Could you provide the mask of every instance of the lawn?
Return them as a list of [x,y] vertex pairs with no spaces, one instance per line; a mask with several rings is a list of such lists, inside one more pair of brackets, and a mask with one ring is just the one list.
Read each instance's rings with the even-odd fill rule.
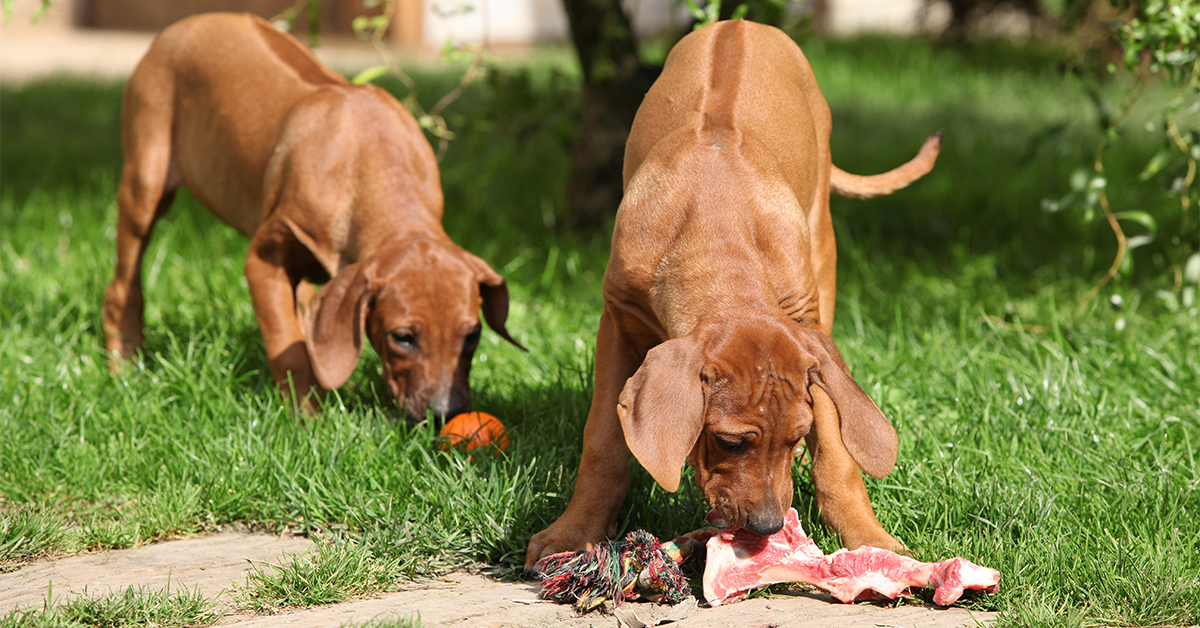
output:
[[[185,193],[159,225],[145,261],[147,344],[138,364],[117,378],[107,372],[99,306],[112,270],[116,182],[120,167],[120,85],[54,80],[0,93],[0,569],[43,555],[128,546],[238,523],[338,540],[307,566],[320,572],[322,560],[371,564],[331,597],[286,591],[282,576],[268,579],[245,603],[320,603],[461,565],[486,563],[516,575],[529,537],[560,514],[571,494],[590,394],[594,341],[610,230],[578,235],[563,228],[567,159],[576,121],[578,82],[573,69],[538,63],[494,73],[446,111],[456,136],[441,162],[449,235],[506,276],[513,300],[507,328],[530,351],[523,354],[486,330],[472,372],[475,406],[504,420],[512,445],[505,456],[440,451],[432,427],[406,424],[379,377],[379,360],[371,351],[319,420],[298,421],[277,398],[241,270],[248,242],[218,223]],[[944,151],[933,173],[903,192],[872,201],[833,200],[840,264],[836,339],[858,381],[891,419],[900,437],[900,457],[890,477],[866,482],[882,525],[928,561],[960,555],[1003,572],[1002,590],[963,602],[973,608],[1000,610],[1002,626],[1189,625],[1200,621],[1200,318],[1157,296],[1174,288],[1165,261],[1174,223],[1160,221],[1161,241],[1138,251],[1138,272],[1076,307],[1113,258],[1112,232],[1040,209],[1042,199],[1065,195],[1072,170],[1089,164],[1098,136],[1095,113],[1077,80],[1056,70],[1057,51],[992,44],[952,49],[892,38],[803,44],[834,115],[833,154],[841,168],[868,175],[908,160],[929,132],[944,131]],[[1125,124],[1120,150],[1108,154],[1113,207],[1162,213],[1178,202],[1136,176],[1157,147],[1139,108]],[[639,469],[618,526],[670,536],[698,527],[706,508],[691,482],[666,495]],[[796,507],[819,545],[831,552],[838,540],[818,524],[807,473],[798,464]],[[415,76],[427,106],[453,85],[454,72],[427,72]]]

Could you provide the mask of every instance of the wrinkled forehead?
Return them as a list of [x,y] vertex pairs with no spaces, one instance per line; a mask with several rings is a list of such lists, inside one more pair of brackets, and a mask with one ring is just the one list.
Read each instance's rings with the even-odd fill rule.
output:
[[803,354],[794,338],[786,329],[776,325],[756,325],[740,324],[731,328],[716,342],[711,345],[707,354],[711,390],[709,403],[715,411],[734,412],[749,408],[756,411],[760,408],[776,412],[803,399],[808,377],[807,372],[812,358]]
[[760,376],[764,373],[789,371],[798,368],[805,369],[813,360],[797,341],[791,322],[731,319],[712,333],[705,351],[708,363],[716,365],[724,374],[738,376]]
[[381,284],[375,295],[374,309],[389,319],[395,318],[418,317],[434,322],[455,321],[462,319],[477,320],[481,299],[478,280],[470,268],[460,260],[448,255],[409,255],[400,263],[393,266],[392,271],[382,278]]

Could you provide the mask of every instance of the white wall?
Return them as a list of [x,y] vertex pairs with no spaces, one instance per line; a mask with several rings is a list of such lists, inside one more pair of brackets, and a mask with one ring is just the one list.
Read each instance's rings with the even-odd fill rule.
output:
[[423,37],[426,47],[437,50],[450,38],[459,43],[482,42],[492,45],[517,44],[548,40],[555,41],[567,39],[567,19],[559,0],[426,0],[423,27]]
[[879,32],[912,33],[917,31],[918,22],[917,18],[924,0],[829,0],[828,28],[832,34],[849,34],[863,32]]
[[[568,40],[568,22],[561,0],[425,0],[423,35],[425,46],[437,50],[450,38],[459,43],[486,42],[491,45],[520,44]],[[625,7],[640,35],[653,34],[683,23],[687,14],[682,0],[625,0]]]

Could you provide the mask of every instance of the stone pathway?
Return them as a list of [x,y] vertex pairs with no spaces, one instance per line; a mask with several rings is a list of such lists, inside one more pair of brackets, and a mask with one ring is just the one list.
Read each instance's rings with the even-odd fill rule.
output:
[[[41,608],[49,591],[57,602],[82,594],[100,595],[140,585],[155,589],[198,588],[206,597],[215,598],[225,614],[217,625],[250,628],[283,625],[300,628],[362,624],[376,618],[419,616],[425,627],[452,626],[466,628],[521,627],[618,628],[616,617],[594,613],[578,618],[568,606],[537,600],[538,586],[527,582],[499,582],[481,575],[458,572],[437,581],[406,583],[398,590],[379,597],[269,615],[234,612],[232,595],[233,583],[242,584],[253,562],[282,562],[313,547],[308,539],[228,531],[203,537],[162,542],[138,548],[39,561],[0,576],[0,617],[18,607]],[[887,607],[869,604],[844,605],[822,594],[798,593],[749,600],[716,608],[699,608],[693,615],[675,624],[682,628],[766,627],[791,628],[950,628],[992,621],[995,613],[975,613],[959,608],[940,609],[918,606]],[[646,622],[664,617],[671,609],[652,604],[641,603],[625,605]]]

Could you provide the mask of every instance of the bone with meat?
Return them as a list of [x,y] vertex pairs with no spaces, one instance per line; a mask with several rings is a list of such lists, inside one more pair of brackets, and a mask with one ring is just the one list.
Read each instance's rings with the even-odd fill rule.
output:
[[767,538],[742,529],[721,532],[709,539],[703,585],[705,598],[713,606],[740,600],[753,588],[776,583],[807,583],[817,587],[843,602],[894,598],[910,587],[935,588],[934,603],[943,606],[952,604],[969,588],[993,593],[999,589],[999,571],[976,565],[960,557],[933,563],[925,563],[889,551],[867,546],[851,551],[843,549],[826,556],[803,531],[795,509],[788,509],[783,529]]

